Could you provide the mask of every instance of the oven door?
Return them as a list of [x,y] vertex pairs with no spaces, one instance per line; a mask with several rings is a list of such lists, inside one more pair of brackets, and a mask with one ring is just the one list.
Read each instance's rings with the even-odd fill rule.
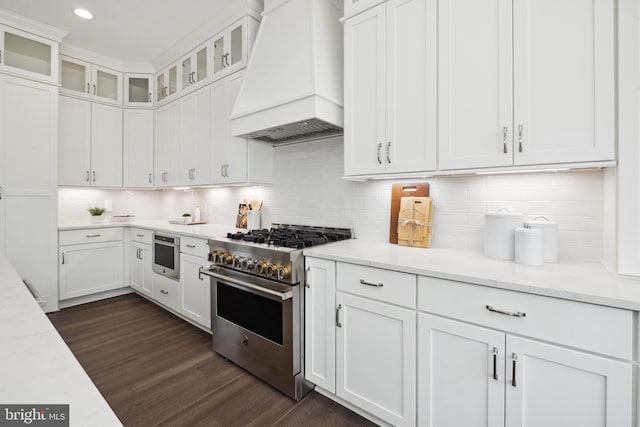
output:
[[178,279],[179,277],[179,246],[173,244],[155,240],[153,242],[153,263],[152,267],[153,271],[166,276]]
[[211,277],[211,325],[213,337],[213,350],[294,398],[296,390],[294,377],[300,373],[301,359],[300,319],[293,313],[300,313],[299,286],[293,286],[214,266],[212,270],[201,269],[200,272]]

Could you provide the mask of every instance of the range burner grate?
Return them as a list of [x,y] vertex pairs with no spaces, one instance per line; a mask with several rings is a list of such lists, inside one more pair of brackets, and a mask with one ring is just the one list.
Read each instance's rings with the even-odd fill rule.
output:
[[281,227],[266,229],[251,230],[245,233],[241,232],[228,233],[227,237],[234,240],[242,240],[246,242],[257,243],[266,243],[269,245],[298,249],[325,244],[327,243],[351,238],[351,231],[343,229],[331,229],[315,227]]

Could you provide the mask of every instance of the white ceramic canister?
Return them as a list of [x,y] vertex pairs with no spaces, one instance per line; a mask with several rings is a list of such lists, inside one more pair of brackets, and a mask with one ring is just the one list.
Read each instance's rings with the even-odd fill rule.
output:
[[261,211],[259,210],[251,210],[247,211],[247,229],[250,230],[256,230],[261,228]]
[[497,212],[485,214],[484,254],[488,257],[507,260],[514,260],[514,232],[516,228],[523,227],[524,223],[524,217],[522,213],[513,212],[503,208]]
[[543,232],[539,229],[528,228],[517,228],[515,231],[515,262],[520,264],[532,266],[539,266],[543,264]]
[[551,263],[557,262],[558,258],[558,225],[556,222],[548,220],[547,218],[541,216],[526,222],[526,225],[534,229],[541,229],[543,236],[543,240],[544,262]]

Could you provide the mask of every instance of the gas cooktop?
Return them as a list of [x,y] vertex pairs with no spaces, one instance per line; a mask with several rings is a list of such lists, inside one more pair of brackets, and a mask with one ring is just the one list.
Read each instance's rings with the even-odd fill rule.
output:
[[352,238],[351,230],[347,229],[293,225],[277,224],[273,224],[272,228],[268,229],[251,230],[245,233],[241,232],[228,233],[226,238],[250,243],[267,244],[267,246],[282,247],[299,249]]

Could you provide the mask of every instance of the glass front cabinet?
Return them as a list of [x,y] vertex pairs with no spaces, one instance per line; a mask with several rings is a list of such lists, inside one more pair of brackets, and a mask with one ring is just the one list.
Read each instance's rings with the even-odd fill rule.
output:
[[73,58],[61,55],[60,58],[60,93],[94,100],[116,105],[122,105],[122,86],[123,74],[113,70]]
[[155,94],[157,104],[165,103],[171,99],[178,93],[178,63],[174,63],[157,73],[155,80],[156,89]]
[[34,79],[52,83],[58,82],[58,67],[56,66],[58,55],[58,42],[6,26],[0,25],[0,70]]
[[144,107],[148,108],[153,106],[154,98],[154,76],[150,74],[134,74],[124,73],[124,105],[127,107]]
[[219,78],[234,72],[246,66],[247,61],[250,49],[256,34],[258,23],[253,18],[245,17],[213,37],[212,44],[212,58],[213,66],[212,71],[214,79]]
[[210,54],[209,43],[207,42],[192,51],[180,61],[181,65],[181,91],[189,91],[198,87],[210,79],[209,68]]

